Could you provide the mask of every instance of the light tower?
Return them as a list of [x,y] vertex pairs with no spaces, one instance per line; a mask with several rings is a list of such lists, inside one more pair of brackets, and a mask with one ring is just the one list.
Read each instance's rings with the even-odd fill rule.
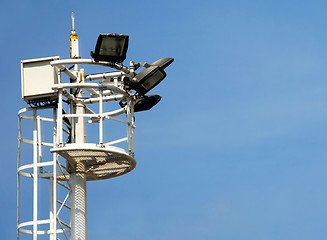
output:
[[[92,59],[81,59],[79,55],[78,39],[75,28],[75,18],[72,14],[72,30],[70,38],[71,59],[61,60],[59,56],[26,60],[21,61],[22,79],[22,97],[30,106],[19,111],[18,165],[17,174],[18,192],[17,239],[56,239],[87,240],[87,181],[94,181],[116,177],[128,173],[134,169],[136,164],[134,156],[134,112],[149,110],[160,101],[161,97],[157,95],[145,95],[153,88],[163,80],[166,76],[164,69],[173,62],[174,58],[164,58],[150,64],[144,62],[135,64],[132,60],[128,68],[121,63],[125,60],[128,46],[129,36],[120,34],[100,34],[96,44],[95,50],[91,52]],[[97,65],[106,68],[106,72],[94,74],[88,74],[80,65]],[[141,72],[136,72],[140,67],[145,67]],[[116,70],[108,72],[107,67]],[[113,125],[110,131],[105,130]]]

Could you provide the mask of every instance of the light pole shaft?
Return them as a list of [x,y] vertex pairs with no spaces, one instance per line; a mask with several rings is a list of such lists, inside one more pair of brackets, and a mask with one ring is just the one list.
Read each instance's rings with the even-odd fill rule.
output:
[[[71,240],[87,240],[87,190],[85,172],[85,165],[81,162],[77,162],[73,172],[70,175],[70,182],[72,191],[70,199],[71,203],[70,219],[71,223]],[[85,121],[84,117],[77,117],[72,121],[74,126],[72,129],[73,133],[72,142],[76,144],[85,144]],[[84,105],[80,103],[70,103],[74,105],[72,106],[73,113],[80,114],[84,114],[85,110]],[[82,98],[83,94],[81,90],[76,96]],[[76,81],[79,81],[80,78],[78,70],[76,72],[78,76]]]
[[[76,165],[72,167],[73,171],[70,175],[70,182],[71,188],[70,203],[71,211],[70,209],[71,236],[71,240],[87,240],[87,190],[85,172],[85,165],[81,162],[77,161]],[[71,134],[71,142],[75,144],[85,144],[85,121],[84,117],[78,117],[76,118],[71,118],[71,123],[72,127]],[[75,59],[79,57],[79,49],[78,38],[75,29],[75,17],[73,12],[72,15],[72,29],[70,37],[70,56]],[[83,104],[78,102],[76,103],[71,100],[70,112],[77,114],[85,114],[85,109]],[[77,77],[76,79],[70,81],[80,82],[85,81],[78,70],[78,66],[76,63],[74,66],[75,73]],[[75,92],[79,89],[72,89],[74,93],[75,97],[83,98],[83,91]]]

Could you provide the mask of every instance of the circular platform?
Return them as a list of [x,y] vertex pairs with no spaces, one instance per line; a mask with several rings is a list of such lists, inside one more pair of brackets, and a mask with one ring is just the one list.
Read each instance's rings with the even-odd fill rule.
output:
[[68,161],[71,165],[75,165],[78,161],[84,164],[86,169],[86,181],[106,179],[119,176],[127,173],[133,170],[136,166],[136,162],[134,158],[128,155],[128,154],[124,149],[117,147],[112,146],[106,147],[98,147],[94,144],[68,144],[63,147],[58,148],[54,148],[50,150],[53,153],[57,153]]

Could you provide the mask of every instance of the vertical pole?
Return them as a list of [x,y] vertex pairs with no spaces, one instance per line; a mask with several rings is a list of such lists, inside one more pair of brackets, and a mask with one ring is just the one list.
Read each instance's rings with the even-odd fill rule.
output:
[[99,113],[100,117],[99,128],[99,145],[102,146],[103,146],[103,91],[102,86],[99,90]]
[[37,240],[37,228],[38,208],[38,177],[37,164],[38,160],[37,143],[37,110],[33,108],[33,240]]
[[128,150],[130,156],[134,157],[134,119],[134,100],[128,98],[127,103],[127,126]]
[[[54,176],[53,176],[49,178],[50,182],[50,211],[49,215],[50,223],[50,240],[57,240],[54,237],[55,234],[54,229],[54,217],[55,215],[53,207],[54,205],[53,206],[54,193],[53,195]],[[53,155],[55,155],[54,153]]]
[[[17,239],[18,240],[19,240],[20,236],[18,228],[20,221],[20,176],[17,170]],[[21,115],[19,115],[19,125],[18,148],[18,154],[17,169],[18,170],[20,166],[21,148],[21,136],[22,138],[21,129]]]
[[[87,240],[87,204],[85,168],[85,165],[81,162],[77,162],[75,167],[70,175],[71,193],[70,202],[71,200],[70,222],[71,220],[71,240]],[[76,117],[72,123],[72,133],[73,137],[72,139],[72,143],[79,144],[85,143],[85,121],[84,117]],[[71,58],[79,58],[79,51],[78,38],[75,29],[75,17],[73,12],[72,14],[72,26],[71,39]],[[78,114],[84,114],[85,110],[84,105],[80,102],[75,103],[71,102],[72,107],[71,108],[72,112]],[[74,64],[74,69],[77,75],[76,82],[85,80],[81,77],[78,71],[78,65]],[[76,97],[82,98],[84,93],[77,88],[75,92]]]
[[[42,156],[42,140],[41,135],[42,137],[41,132],[41,117],[39,116],[37,116],[37,130],[38,136],[37,134],[38,140],[38,152],[39,150],[38,155],[39,155],[38,157],[40,164],[43,161]],[[43,167],[40,167],[39,170],[40,173],[43,173]]]
[[[77,162],[74,171],[70,174],[71,194],[71,209],[70,213],[71,227],[71,240],[87,240],[87,191],[86,186],[85,165],[81,162]],[[74,127],[73,127],[75,138],[73,139],[73,143],[78,144],[85,144],[85,120],[83,116],[75,117]],[[78,102],[73,106],[74,113],[79,114],[85,114],[85,109],[83,103]],[[77,97],[82,98],[83,94],[81,90],[77,93]],[[78,76],[77,81],[81,78],[77,71]]]
[[[50,240],[57,240],[57,153],[53,153],[53,176],[50,180],[50,229],[53,233],[50,236]],[[54,108],[53,111],[53,133],[54,131],[53,138],[53,142],[54,146],[56,146],[58,142],[57,141],[57,121],[56,123],[57,115],[56,108]]]
[[[134,109],[135,99],[128,98],[127,105],[127,119],[128,125],[127,129],[128,145],[128,151],[130,156],[134,157],[135,152],[134,137],[134,130],[135,126],[134,123]],[[130,61],[130,67],[131,73],[134,73],[135,71],[135,66],[134,61]]]
[[62,117],[63,110],[63,106],[62,95],[63,97],[62,90],[63,92],[62,88],[59,88],[58,91],[58,105],[57,122],[57,145],[62,146],[63,144],[63,115]]

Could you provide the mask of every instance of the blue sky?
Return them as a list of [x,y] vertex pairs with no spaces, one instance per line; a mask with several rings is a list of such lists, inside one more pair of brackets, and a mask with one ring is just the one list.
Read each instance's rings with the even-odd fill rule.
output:
[[151,92],[162,95],[162,100],[152,111],[136,114],[136,169],[129,174],[113,179],[88,183],[88,225],[89,239],[149,239],[230,240],[243,239],[288,240],[325,239],[327,218],[327,84],[326,80],[327,50],[327,1],[185,1],[62,1],[0,1],[0,10],[2,93],[1,143],[0,226],[2,239],[14,239],[16,235],[16,171],[18,124],[16,111],[27,106],[20,95],[20,60],[59,55],[63,58],[69,58],[70,13],[75,10],[81,57],[88,58],[99,33],[121,33],[130,35],[130,43],[125,65],[131,60],[152,62],[163,57],[174,57],[175,61],[167,70],[167,78]]

